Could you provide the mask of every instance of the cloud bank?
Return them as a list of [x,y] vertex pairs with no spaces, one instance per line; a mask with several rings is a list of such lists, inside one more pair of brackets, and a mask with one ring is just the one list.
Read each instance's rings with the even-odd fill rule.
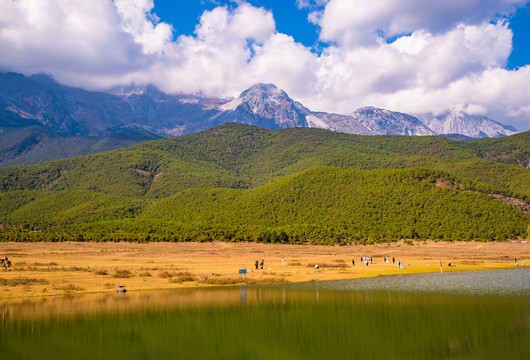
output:
[[171,25],[160,21],[153,12],[154,0],[0,0],[0,71],[14,71],[28,74],[45,72],[64,84],[92,89],[104,89],[127,84],[153,84],[167,92],[190,92],[221,96],[234,96],[256,82],[271,82],[286,90],[291,96],[314,110],[349,113],[362,106],[370,105],[411,113],[457,109],[486,115],[522,130],[530,130],[530,101],[524,92],[530,87],[530,66],[508,71],[505,67],[512,50],[512,32],[509,28],[509,17],[518,7],[527,5],[529,0],[370,0],[296,0],[298,7],[310,10],[309,20],[319,27],[322,51],[315,51],[299,43],[289,35],[277,32],[273,12],[241,1],[229,6],[220,6],[202,14],[193,35],[174,37]]

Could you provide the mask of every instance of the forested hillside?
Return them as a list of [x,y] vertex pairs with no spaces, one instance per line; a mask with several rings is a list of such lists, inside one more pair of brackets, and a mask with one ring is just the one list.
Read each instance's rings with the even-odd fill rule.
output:
[[0,219],[2,240],[115,240],[204,241],[212,239],[302,243],[334,243],[392,241],[400,239],[504,240],[527,236],[530,219],[527,208],[530,201],[530,171],[527,167],[530,151],[530,132],[505,138],[458,142],[439,137],[361,136],[307,128],[296,128],[272,131],[256,127],[230,123],[204,132],[180,137],[147,142],[132,147],[25,167],[0,168]]
[[[134,145],[142,141],[159,139],[162,137],[143,131],[131,131],[113,134],[108,136],[79,138],[59,136],[43,126],[39,125],[23,127],[3,127],[0,125],[0,134],[1,138],[0,147],[0,167],[16,166],[21,165],[30,165],[70,157],[101,152]],[[2,119],[0,114],[0,123]]]

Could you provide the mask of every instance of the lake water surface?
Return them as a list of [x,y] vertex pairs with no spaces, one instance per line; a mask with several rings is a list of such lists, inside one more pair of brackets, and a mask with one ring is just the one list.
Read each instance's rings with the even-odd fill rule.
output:
[[0,334],[2,357],[9,359],[364,359],[530,359],[530,269],[396,276],[353,280],[282,285],[141,292],[129,292],[124,295],[106,294],[9,302],[1,303],[2,328]]

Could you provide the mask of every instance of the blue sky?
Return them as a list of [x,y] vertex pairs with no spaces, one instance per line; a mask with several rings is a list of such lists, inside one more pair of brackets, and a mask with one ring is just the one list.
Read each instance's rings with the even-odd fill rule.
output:
[[[276,23],[276,27],[279,32],[293,36],[295,40],[309,47],[318,47],[318,30],[316,26],[308,21],[309,10],[305,8],[300,9],[297,5],[295,1],[279,0],[251,0],[247,2],[258,7],[263,7],[272,11]],[[157,14],[161,20],[172,24],[174,28],[176,36],[181,35],[192,35],[200,17],[205,10],[211,10],[218,6],[235,6],[234,1],[207,1],[203,0],[187,1],[182,3],[169,0],[156,0],[153,12]]]
[[168,0],[0,0],[0,71],[13,71],[25,74],[47,73],[63,84],[94,90],[103,90],[126,85],[154,85],[167,93],[194,93],[231,98],[257,82],[273,83],[313,110],[348,114],[360,107],[369,105],[414,114],[429,112],[462,111],[486,116],[523,131],[530,130],[530,99],[527,94],[530,84],[530,0],[206,0],[174,1]]
[[515,14],[509,19],[510,24],[510,28],[513,32],[514,35],[513,40],[513,50],[509,58],[508,67],[511,69],[524,66],[530,64],[530,6],[528,5],[517,10]]
[[[308,20],[309,9],[298,7],[295,1],[281,0],[249,0],[248,3],[271,10],[274,15],[277,31],[290,35],[297,41],[318,52],[324,44],[320,44],[318,40],[319,28]],[[155,0],[153,12],[163,21],[173,25],[175,36],[184,35],[192,35],[198,23],[200,17],[205,10],[211,10],[219,6],[235,6],[234,1],[217,1],[199,0],[191,1]],[[515,13],[509,16],[509,27],[513,32],[513,50],[506,65],[507,69],[512,69],[530,64],[530,4],[517,9]],[[310,9],[322,9],[324,6],[315,6]]]

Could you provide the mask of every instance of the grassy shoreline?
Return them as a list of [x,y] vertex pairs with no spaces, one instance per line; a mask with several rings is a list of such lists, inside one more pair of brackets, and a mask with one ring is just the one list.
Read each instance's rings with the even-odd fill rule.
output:
[[[14,266],[9,269],[0,269],[0,300],[5,301],[19,299],[78,294],[114,293],[118,285],[123,285],[129,291],[143,291],[178,288],[191,288],[226,285],[283,283],[348,279],[401,274],[440,272],[440,261],[444,272],[515,268],[515,258],[521,267],[523,263],[530,265],[530,244],[520,241],[497,243],[455,242],[437,242],[428,241],[409,244],[403,242],[369,245],[321,246],[215,242],[207,243],[97,243],[93,242],[37,243],[0,243],[0,257],[8,256]],[[361,262],[361,256],[372,256],[374,263],[367,266]],[[263,270],[255,270],[254,263],[264,258],[265,262]],[[403,263],[407,269],[399,269],[392,261],[393,257]],[[243,279],[239,274],[239,269],[247,269],[247,274]],[[384,263],[383,256],[389,256],[389,263]],[[320,269],[315,269],[314,264],[319,264]],[[280,261],[283,256],[285,264]]]

